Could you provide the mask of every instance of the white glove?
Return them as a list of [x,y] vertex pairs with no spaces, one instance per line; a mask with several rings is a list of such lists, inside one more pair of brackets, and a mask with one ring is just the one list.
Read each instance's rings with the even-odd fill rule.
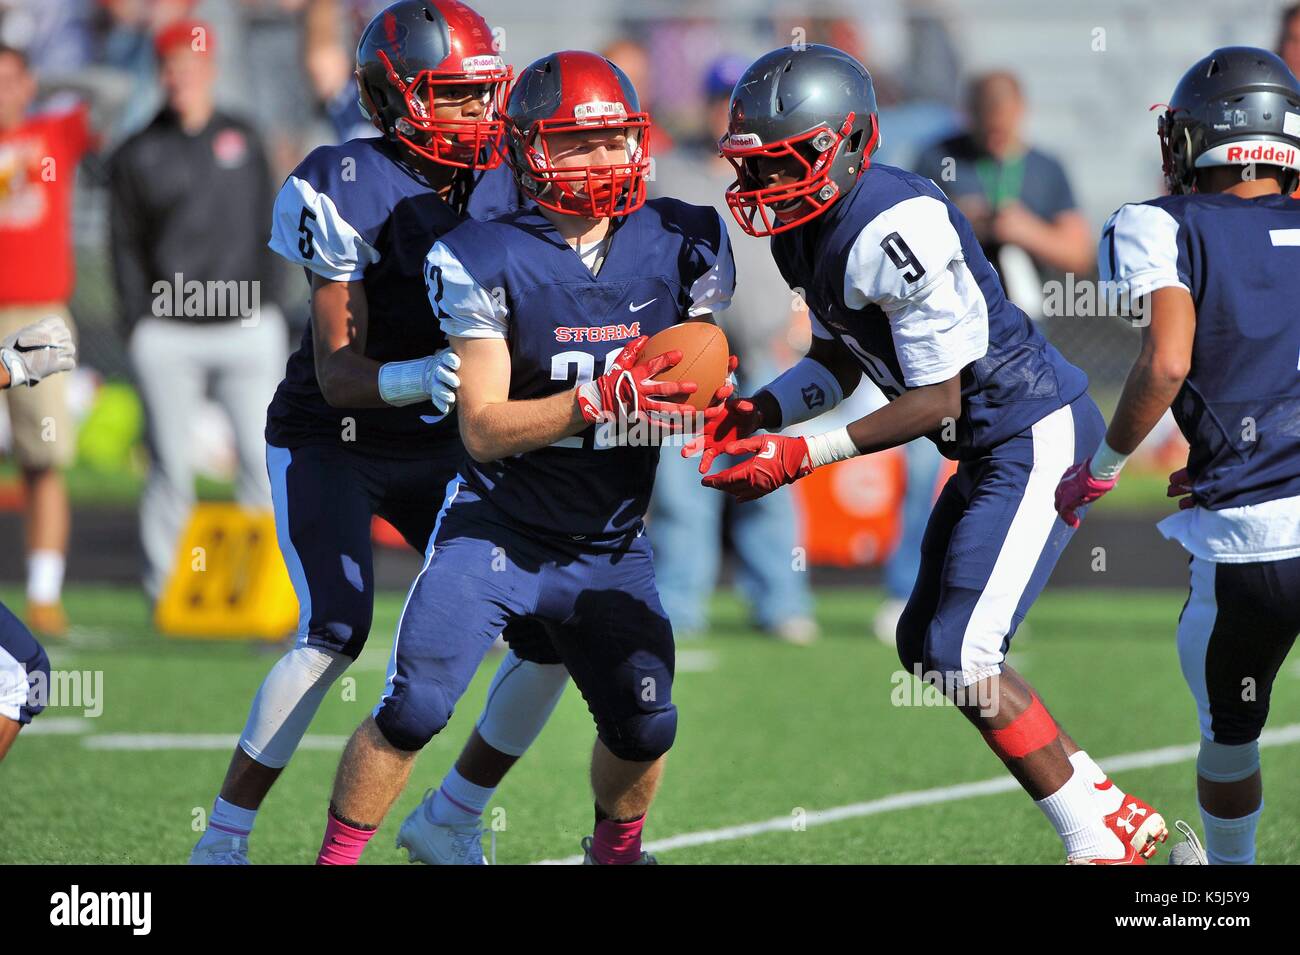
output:
[[378,379],[378,388],[381,398],[390,405],[401,407],[430,400],[441,415],[446,414],[454,407],[460,380],[455,372],[460,366],[460,358],[448,347],[429,357],[407,361],[387,363],[381,366]]
[[69,329],[60,316],[50,316],[24,328],[0,342],[0,359],[10,374],[10,387],[33,386],[50,375],[71,370],[75,367],[76,349]]
[[460,367],[460,359],[448,346],[427,360],[422,382],[423,389],[439,413],[446,414],[454,407],[461,382],[456,372]]

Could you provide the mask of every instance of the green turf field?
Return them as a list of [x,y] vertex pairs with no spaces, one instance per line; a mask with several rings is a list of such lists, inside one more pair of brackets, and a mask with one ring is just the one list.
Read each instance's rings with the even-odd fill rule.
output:
[[[1056,863],[1061,846],[1040,814],[1019,790],[970,795],[955,787],[1006,775],[976,734],[951,708],[894,706],[896,655],[866,632],[878,598],[867,592],[827,591],[817,607],[827,636],[814,648],[793,648],[766,641],[750,629],[737,602],[720,597],[711,637],[679,647],[679,735],[646,836],[652,842],[684,834],[707,834],[658,853],[662,862]],[[79,720],[80,709],[50,709],[36,721],[60,732],[23,732],[0,772],[0,863],[178,863],[195,841],[194,816],[209,809],[229,757],[228,747],[140,749],[146,734],[182,734],[164,744],[189,747],[204,734],[238,735],[252,695],[276,657],[276,648],[164,640],[150,632],[143,600],[133,592],[80,588],[67,595],[75,633],[48,649],[56,670],[103,671],[102,716]],[[1172,634],[1182,593],[1056,592],[1042,598],[1014,647],[1013,661],[1038,688],[1063,724],[1099,759],[1195,743],[1193,707],[1178,670]],[[571,687],[542,737],[496,794],[497,861],[515,863],[571,857],[591,825],[591,809],[585,774],[593,727],[579,696]],[[254,863],[306,863],[315,859],[339,745],[377,700],[400,596],[386,595],[377,608],[371,647],[324,704],[308,738],[324,748],[301,750],[267,801],[252,837]],[[1283,739],[1263,750],[1267,807],[1258,837],[1260,863],[1300,863],[1300,663],[1293,654],[1278,679],[1270,725]],[[405,861],[391,846],[400,820],[451,763],[479,709],[495,658],[490,658],[446,731],[421,755],[408,789],[363,857],[367,864]],[[1174,818],[1197,820],[1190,749],[1136,757],[1114,778]],[[734,828],[772,820],[767,831],[747,834]],[[816,813],[856,805],[841,818]],[[18,607],[20,594],[10,589],[0,597]],[[905,795],[935,789],[926,802]]]

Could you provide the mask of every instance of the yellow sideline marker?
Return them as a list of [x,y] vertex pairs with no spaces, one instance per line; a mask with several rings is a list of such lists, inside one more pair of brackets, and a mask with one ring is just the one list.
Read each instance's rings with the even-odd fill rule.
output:
[[246,509],[234,503],[200,503],[194,508],[180,540],[174,568],[155,611],[155,626],[162,634],[179,637],[278,640],[297,629],[298,604],[278,547],[273,513]]

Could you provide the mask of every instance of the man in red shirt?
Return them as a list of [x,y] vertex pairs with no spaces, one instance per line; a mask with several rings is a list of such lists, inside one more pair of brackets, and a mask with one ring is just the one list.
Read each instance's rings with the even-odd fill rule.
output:
[[[75,282],[70,230],[71,198],[77,164],[93,143],[84,108],[57,114],[27,115],[38,86],[22,51],[0,45],[0,261],[4,279],[0,284],[0,338],[47,317],[56,315],[71,326],[67,305]],[[62,472],[75,456],[75,435],[66,400],[66,376],[56,377],[39,389],[19,388],[5,393],[12,426],[14,454],[23,474],[26,496],[28,573],[27,588],[27,622],[36,632],[58,636],[67,628],[60,597],[70,518]]]

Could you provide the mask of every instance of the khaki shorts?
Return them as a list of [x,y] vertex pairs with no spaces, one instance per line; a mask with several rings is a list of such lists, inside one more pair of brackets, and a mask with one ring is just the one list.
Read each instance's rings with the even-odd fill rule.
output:
[[[67,404],[67,373],[60,373],[46,378],[33,387],[24,386],[0,391],[7,404],[11,425],[14,456],[20,467],[31,470],[68,467],[75,459],[76,439],[74,426]],[[51,315],[59,315],[75,333],[69,312],[63,304],[0,306],[0,338],[8,337],[24,327]]]

